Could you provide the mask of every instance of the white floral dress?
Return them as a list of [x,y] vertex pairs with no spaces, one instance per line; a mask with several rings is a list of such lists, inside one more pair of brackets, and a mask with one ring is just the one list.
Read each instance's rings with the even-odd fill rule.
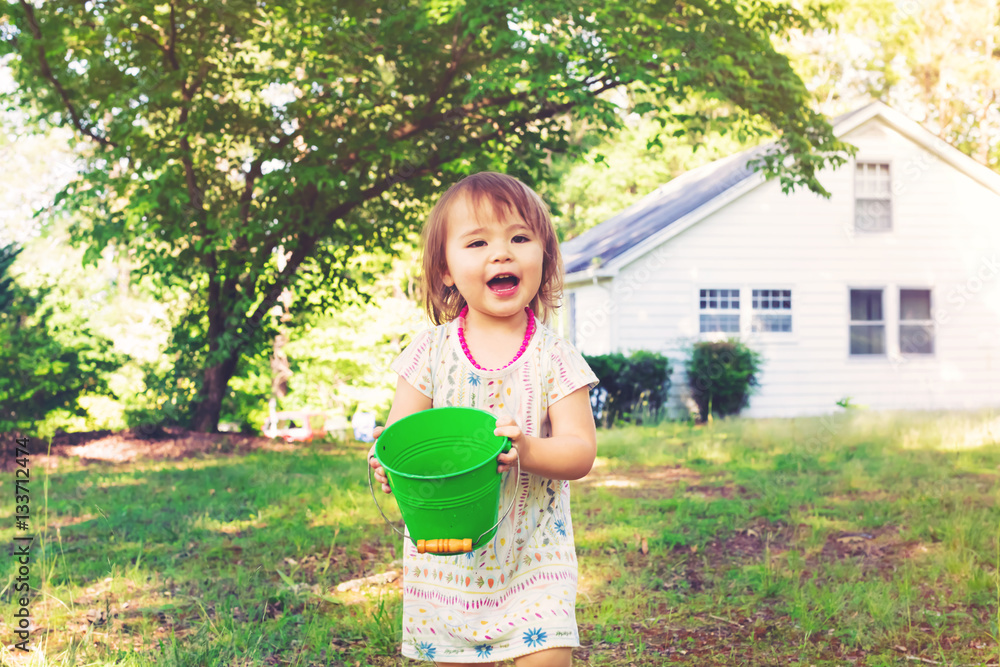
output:
[[[517,480],[516,469],[506,474],[501,493],[501,508],[506,509],[514,495],[515,503],[490,543],[473,553],[450,556],[418,554],[410,539],[404,540],[403,613],[402,654],[407,657],[448,662],[489,662],[522,656],[545,648],[580,646],[575,611],[577,564],[570,513],[570,483],[523,472]],[[595,387],[599,381],[580,353],[568,342],[540,323],[523,355],[507,369],[492,371],[477,370],[466,358],[457,340],[457,320],[420,332],[389,367],[432,400],[434,407],[461,406],[480,408],[496,415],[510,414],[526,436],[550,437],[549,406],[583,386]]]

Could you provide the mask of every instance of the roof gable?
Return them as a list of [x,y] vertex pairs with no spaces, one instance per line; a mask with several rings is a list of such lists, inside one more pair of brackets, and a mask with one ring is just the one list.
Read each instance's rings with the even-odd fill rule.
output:
[[[669,181],[624,210],[577,237],[562,244],[561,248],[569,283],[575,278],[588,278],[596,273],[611,275],[641,252],[645,252],[698,221],[734,198],[765,182],[763,175],[747,168],[746,164],[773,146],[769,143],[699,167]],[[876,117],[904,136],[920,145],[963,173],[1000,195],[1000,175],[952,147],[915,122],[880,102],[875,102],[832,119],[834,135],[843,137]]]

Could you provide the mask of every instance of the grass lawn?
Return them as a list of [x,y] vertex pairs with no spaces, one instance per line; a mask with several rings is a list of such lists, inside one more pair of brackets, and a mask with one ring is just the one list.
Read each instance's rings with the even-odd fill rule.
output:
[[[577,613],[583,646],[575,651],[577,665],[999,665],[1000,659],[1000,417],[997,413],[880,413],[852,410],[821,419],[719,420],[702,428],[679,422],[599,432],[599,461],[588,478],[572,484],[574,524],[581,570]],[[327,443],[280,451],[214,453],[177,461],[89,464],[64,459],[53,472],[36,465],[31,472],[32,551],[30,569],[33,653],[14,651],[16,561],[9,546],[0,599],[1,662],[12,665],[418,665],[398,657],[401,620],[400,580],[338,592],[338,583],[400,569],[401,539],[384,524],[369,496],[363,445]],[[0,481],[0,538],[14,545],[14,472],[5,472]],[[386,513],[399,516],[390,499]]]

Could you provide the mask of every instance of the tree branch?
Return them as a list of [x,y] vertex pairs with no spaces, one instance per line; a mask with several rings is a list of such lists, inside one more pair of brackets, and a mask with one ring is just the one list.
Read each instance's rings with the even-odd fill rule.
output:
[[174,2],[170,2],[170,32],[167,44],[167,52],[169,55],[170,60],[175,70],[180,70],[179,63],[176,56],[176,45],[177,31],[175,11],[176,9]]
[[40,27],[35,16],[33,6],[25,0],[19,0],[28,21],[31,32],[37,44],[39,63],[43,77],[50,82],[62,101],[67,110],[76,129],[104,146],[114,146],[114,143],[102,135],[95,133],[93,127],[85,125],[82,118],[73,105],[67,92],[56,78],[49,65],[46,54]]
[[[341,204],[328,213],[327,218],[330,223],[334,223],[356,207],[379,196],[398,182],[427,174],[441,165],[456,158],[466,150],[467,145],[454,142],[454,152],[438,151],[423,165],[410,172],[406,178],[396,175],[381,180],[377,184],[362,192],[358,198]],[[293,276],[303,261],[309,256],[319,238],[318,234],[300,236],[300,244],[292,253],[284,269],[265,290],[265,297],[248,319],[250,326],[256,327],[271,308],[276,305],[281,293],[290,283]],[[565,112],[577,106],[577,101],[546,107],[540,113],[529,116],[515,117],[512,122],[492,133],[471,138],[469,143],[480,146],[524,126]],[[615,80],[606,82],[601,88],[591,92],[594,96],[606,90],[630,83]],[[511,100],[525,97],[520,94],[506,98]],[[358,160],[359,152],[355,152],[352,164]],[[486,99],[479,106],[486,106]]]
[[438,84],[430,95],[424,110],[425,114],[432,110],[436,104],[438,100],[442,98],[450,86],[458,70],[459,64],[462,58],[468,50],[474,40],[474,36],[470,35],[462,44],[456,46],[459,29],[461,25],[461,21],[456,21],[456,29],[452,44],[452,59],[442,80]]

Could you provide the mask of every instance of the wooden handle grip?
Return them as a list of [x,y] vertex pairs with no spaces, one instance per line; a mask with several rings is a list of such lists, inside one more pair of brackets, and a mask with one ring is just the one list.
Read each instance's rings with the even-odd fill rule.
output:
[[418,553],[446,553],[467,552],[472,551],[472,538],[465,539],[444,539],[422,540],[417,540],[417,547]]

